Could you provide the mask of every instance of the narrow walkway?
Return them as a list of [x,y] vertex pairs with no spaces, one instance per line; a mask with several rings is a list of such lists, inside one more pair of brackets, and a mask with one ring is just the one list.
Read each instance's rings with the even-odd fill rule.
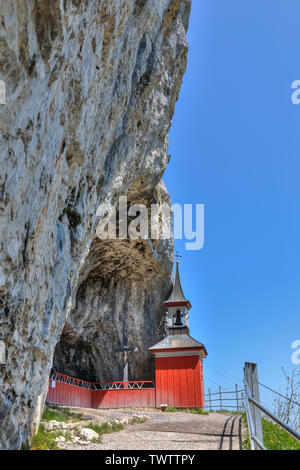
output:
[[[127,425],[125,429],[119,432],[103,435],[102,444],[96,444],[90,443],[84,446],[68,443],[63,447],[68,449],[123,450],[176,450],[180,451],[184,450],[241,450],[244,430],[242,424],[240,415],[232,415],[228,413],[211,413],[208,415],[199,415],[181,412],[174,412],[174,413],[151,410],[142,410],[142,414],[150,419],[143,424]],[[98,415],[101,421],[103,420],[107,421],[130,414],[136,414],[138,410],[93,410],[94,419]]]

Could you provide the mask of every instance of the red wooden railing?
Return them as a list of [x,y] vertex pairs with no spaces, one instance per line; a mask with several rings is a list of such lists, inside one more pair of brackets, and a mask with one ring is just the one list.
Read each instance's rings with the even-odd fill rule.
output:
[[81,388],[90,389],[91,382],[86,381],[76,378],[75,378],[61,373],[56,372],[52,373],[51,373],[49,381],[50,380],[54,380],[54,381],[76,386]]
[[89,408],[124,408],[155,407],[155,385],[153,381],[139,381],[117,382],[89,382],[63,374],[55,372],[51,374],[49,381],[49,388],[47,396],[47,402],[51,404]]

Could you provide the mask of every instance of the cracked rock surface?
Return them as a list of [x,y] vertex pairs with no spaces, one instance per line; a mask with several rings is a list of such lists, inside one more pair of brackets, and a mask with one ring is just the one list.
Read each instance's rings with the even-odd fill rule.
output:
[[98,205],[105,201],[116,205],[120,195],[127,195],[130,203],[143,202],[149,207],[153,202],[170,201],[167,191],[161,181],[167,162],[168,134],[187,59],[186,33],[191,0],[24,0],[20,1],[0,0],[0,80],[5,81],[7,103],[0,106],[0,341],[4,341],[6,363],[0,367],[0,448],[17,449],[28,442],[36,427],[46,394],[52,360],[61,371],[91,379],[103,380],[119,378],[121,371],[121,358],[110,352],[121,346],[125,321],[127,325],[129,342],[140,349],[138,353],[133,353],[130,371],[132,379],[152,377],[153,365],[146,350],[157,338],[162,313],[161,306],[170,291],[173,254],[173,240],[99,240],[96,235]]

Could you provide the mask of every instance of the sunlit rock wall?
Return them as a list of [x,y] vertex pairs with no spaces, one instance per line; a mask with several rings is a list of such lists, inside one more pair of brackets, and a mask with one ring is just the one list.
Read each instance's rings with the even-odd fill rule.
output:
[[[0,366],[0,448],[19,448],[27,443],[35,427],[47,388],[47,381],[55,348],[61,337],[62,366],[70,367],[69,358],[74,362],[74,372],[82,372],[87,364],[89,377],[119,376],[120,367],[109,350],[120,345],[123,326],[126,320],[129,338],[140,350],[155,338],[161,314],[161,304],[170,290],[173,241],[100,243],[95,236],[97,206],[102,200],[117,204],[119,195],[130,194],[130,201],[143,200],[148,204],[157,199],[161,189],[166,201],[168,197],[160,181],[167,163],[168,133],[187,58],[186,32],[191,0],[21,0],[0,0],[0,79],[5,81],[7,89],[7,105],[0,105],[0,228],[0,340],[5,342],[6,364]],[[134,378],[151,375],[151,362],[144,353],[136,353],[131,372]],[[82,352],[78,345],[82,338]]]

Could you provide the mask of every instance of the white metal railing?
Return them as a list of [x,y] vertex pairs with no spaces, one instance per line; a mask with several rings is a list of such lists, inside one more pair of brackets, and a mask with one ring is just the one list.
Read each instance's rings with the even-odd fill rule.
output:
[[89,382],[79,379],[56,372],[54,372],[50,374],[50,380],[54,380],[54,381],[63,383],[79,387],[81,388],[90,389],[90,382]]
[[[223,391],[219,385],[219,392],[212,393],[208,388],[208,393],[205,395],[206,409],[223,411],[227,409],[232,409],[241,412],[246,412],[246,413],[251,449],[254,450],[267,450],[264,444],[262,422],[262,414],[269,418],[295,439],[300,442],[300,433],[282,420],[260,403],[259,386],[260,385],[276,393],[278,393],[258,381],[257,364],[253,363],[245,363],[244,372],[244,381],[243,379],[244,388],[235,385],[235,390],[229,391]],[[293,401],[294,404],[300,406],[299,402]],[[285,398],[285,395],[278,394]]]
[[[253,398],[249,389],[248,382],[244,378],[245,391],[245,395],[246,409],[248,424],[249,434],[251,445],[252,450],[256,449],[254,443],[262,450],[267,450],[257,435],[254,423],[252,414],[250,408],[250,404],[252,405],[267,416],[293,437],[295,439],[300,442],[300,433],[284,422],[271,412],[258,401]],[[260,417],[261,420],[261,413],[259,413]]]
[[56,372],[51,372],[49,379],[54,381],[63,383],[71,385],[90,390],[110,390],[135,389],[139,390],[146,389],[155,389],[155,381],[130,381],[126,382],[122,381],[118,382],[90,382],[86,381],[63,374]]
[[113,382],[91,383],[91,389],[94,390],[110,390],[135,389],[139,390],[146,389],[154,389],[155,385],[154,381],[131,381],[125,382],[121,381],[123,382]]

